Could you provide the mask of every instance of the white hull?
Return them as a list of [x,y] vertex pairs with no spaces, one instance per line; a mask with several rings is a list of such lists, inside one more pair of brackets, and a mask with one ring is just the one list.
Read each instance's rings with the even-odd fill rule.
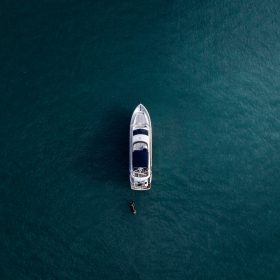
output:
[[141,104],[139,104],[134,111],[132,115],[130,126],[129,156],[129,161],[130,183],[132,190],[138,190],[143,191],[151,189],[152,173],[152,129],[151,120],[148,112],[146,108]]

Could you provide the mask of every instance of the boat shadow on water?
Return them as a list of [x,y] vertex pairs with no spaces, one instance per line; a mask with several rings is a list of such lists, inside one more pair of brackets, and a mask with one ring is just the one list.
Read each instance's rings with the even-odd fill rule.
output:
[[120,183],[127,187],[129,178],[128,176],[129,156],[128,148],[129,146],[129,136],[130,112],[123,110],[118,110],[114,109],[106,113],[99,121],[99,126],[95,126],[89,138],[85,139],[85,144],[81,151],[80,155],[77,160],[75,170],[84,175],[90,176],[94,181],[98,181],[101,183],[109,182]]

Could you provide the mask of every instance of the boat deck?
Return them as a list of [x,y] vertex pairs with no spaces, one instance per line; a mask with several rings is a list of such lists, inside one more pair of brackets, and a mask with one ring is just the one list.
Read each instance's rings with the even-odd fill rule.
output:
[[146,168],[135,168],[133,171],[133,176],[138,177],[147,177],[149,173],[148,169]]

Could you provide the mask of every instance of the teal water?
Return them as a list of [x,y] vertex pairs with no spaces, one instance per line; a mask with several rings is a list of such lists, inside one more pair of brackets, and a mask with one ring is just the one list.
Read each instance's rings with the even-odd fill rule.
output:
[[[0,279],[19,279],[23,280],[44,279],[161,279],[280,279],[280,156],[280,3],[276,1],[213,1],[32,1],[2,1],[0,5],[0,217]],[[150,112],[153,125],[153,186],[150,192],[136,193],[137,217],[129,213],[128,202],[131,198],[128,175],[128,135],[130,116],[140,100]]]

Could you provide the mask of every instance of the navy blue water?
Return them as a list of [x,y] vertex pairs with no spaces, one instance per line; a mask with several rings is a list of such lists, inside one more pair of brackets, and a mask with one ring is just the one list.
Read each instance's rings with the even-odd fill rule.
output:
[[[280,1],[66,1],[33,1],[2,1],[0,11],[0,93],[0,279],[143,279],[280,279],[280,156]],[[131,113],[141,100],[151,114],[153,129],[153,186],[150,192],[135,193],[137,216],[132,216],[127,203],[132,197],[128,177],[128,133]]]

